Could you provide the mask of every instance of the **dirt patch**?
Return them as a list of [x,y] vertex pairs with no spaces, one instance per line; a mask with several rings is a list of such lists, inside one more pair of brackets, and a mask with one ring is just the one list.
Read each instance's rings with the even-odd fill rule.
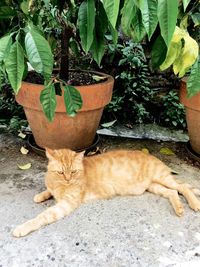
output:
[[[67,82],[69,84],[73,86],[90,85],[100,83],[106,79],[97,81],[92,77],[97,74],[95,74],[87,72],[73,71],[74,72],[69,72],[69,78]],[[43,76],[35,72],[31,71],[31,73],[30,71],[25,79],[25,81],[37,84],[44,84],[44,80]],[[100,76],[101,78],[101,75],[97,75]]]

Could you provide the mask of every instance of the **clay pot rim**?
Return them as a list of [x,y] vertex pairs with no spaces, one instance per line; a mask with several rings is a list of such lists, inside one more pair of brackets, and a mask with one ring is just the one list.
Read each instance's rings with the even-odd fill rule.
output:
[[[89,73],[100,74],[102,76],[107,78],[107,79],[97,83],[91,84],[88,85],[88,84],[85,85],[73,86],[74,87],[77,89],[84,88],[82,87],[86,87],[88,88],[93,87],[93,88],[100,85],[101,84],[105,84],[109,83],[114,82],[114,80],[113,76],[110,75],[102,72],[96,71],[87,70],[83,70],[69,69],[69,71],[74,72],[84,72]],[[40,84],[24,81],[22,81],[22,83],[29,84],[33,84],[37,86],[38,87],[44,87],[44,84]],[[53,70],[57,70],[59,69],[55,69]]]

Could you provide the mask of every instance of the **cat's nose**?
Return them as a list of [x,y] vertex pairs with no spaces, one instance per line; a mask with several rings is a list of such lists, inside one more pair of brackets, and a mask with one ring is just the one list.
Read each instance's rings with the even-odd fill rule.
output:
[[64,173],[64,176],[67,181],[69,181],[71,179],[71,175],[69,174]]

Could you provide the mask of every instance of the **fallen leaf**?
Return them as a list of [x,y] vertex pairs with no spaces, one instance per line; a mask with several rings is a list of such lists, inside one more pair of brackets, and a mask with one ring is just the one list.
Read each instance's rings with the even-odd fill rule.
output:
[[118,120],[113,120],[113,121],[101,124],[102,127],[107,128],[113,126],[111,125],[115,125],[113,124]]
[[93,75],[92,77],[95,81],[99,81],[107,79],[107,77],[103,76]]
[[24,165],[18,165],[17,163],[18,168],[22,170],[27,170],[31,168],[31,163],[28,163]]
[[149,154],[149,150],[146,148],[142,148],[141,151],[147,154]]
[[21,153],[25,155],[28,154],[29,150],[28,150],[24,147],[22,146],[20,150]]
[[18,135],[20,138],[25,139],[26,135],[20,131]]
[[170,155],[168,156],[172,155],[176,155],[175,154],[171,149],[167,148],[161,148],[160,151],[161,154],[166,155]]

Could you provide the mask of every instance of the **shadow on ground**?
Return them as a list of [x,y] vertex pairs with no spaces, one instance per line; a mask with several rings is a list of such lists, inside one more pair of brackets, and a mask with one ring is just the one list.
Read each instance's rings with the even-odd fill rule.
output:
[[[33,204],[33,196],[44,188],[43,179],[47,160],[31,152],[27,155],[22,155],[19,151],[23,141],[7,135],[1,134],[0,140],[0,267],[26,267],[30,266],[47,267],[55,266],[78,267],[119,267],[140,266],[144,267],[171,266],[189,267],[200,266],[200,213],[192,212],[182,197],[186,212],[182,218],[178,218],[167,200],[148,193],[138,197],[119,197],[111,200],[101,201],[88,205],[84,205],[69,216],[58,222],[41,229],[24,238],[18,239],[12,237],[11,232],[15,226],[31,218],[49,206],[53,204],[52,200],[42,204]],[[150,140],[134,140],[103,137],[100,145],[101,149],[125,148],[134,149],[148,148],[151,153],[157,156],[178,173],[177,178],[187,181],[200,188],[200,174],[198,165],[193,166],[193,162],[188,160],[183,143],[161,143]],[[168,147],[176,153],[171,156],[163,155],[158,151],[163,147]],[[17,164],[24,164],[29,162],[33,163],[31,169],[24,171],[18,169]]]

